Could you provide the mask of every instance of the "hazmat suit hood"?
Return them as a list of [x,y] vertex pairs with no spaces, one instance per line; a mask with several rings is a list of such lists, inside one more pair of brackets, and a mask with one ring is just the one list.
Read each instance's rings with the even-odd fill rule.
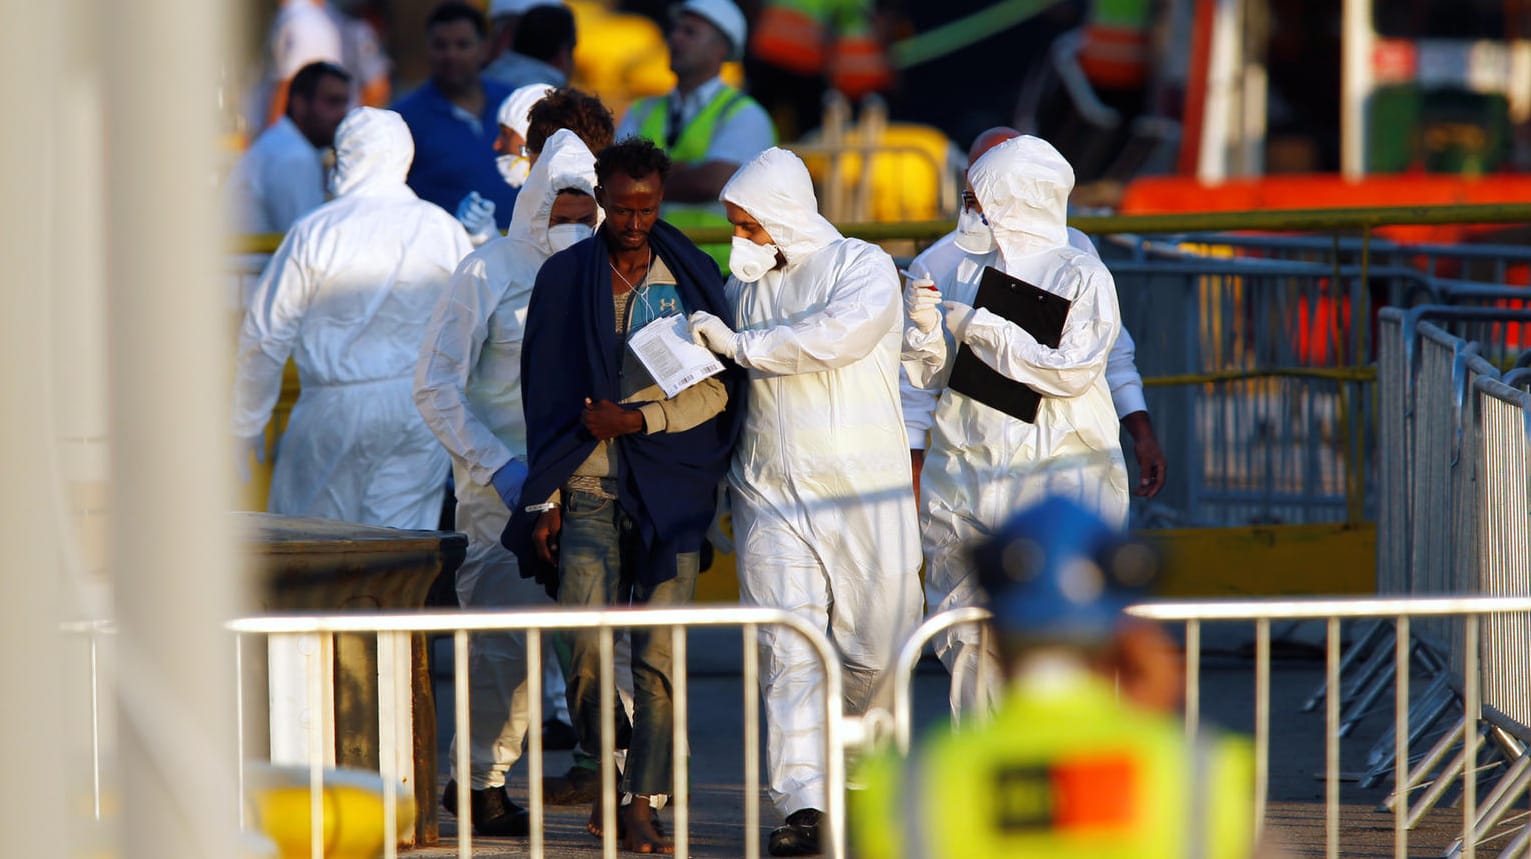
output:
[[1067,202],[1074,183],[1074,173],[1068,162],[1046,141],[1030,135],[1024,135],[999,144],[982,157],[969,169],[969,179],[984,215],[992,230],[1002,258],[1011,261],[1043,251],[1068,246]]
[[397,112],[362,106],[349,112],[336,131],[335,144],[336,161],[330,187],[337,197],[357,193],[367,193],[406,188],[405,181],[414,156],[413,140],[404,119]]
[[[541,154],[517,197],[508,233],[509,238],[531,245],[545,260],[555,252],[548,240],[548,220],[559,191],[571,188],[593,196],[596,179],[594,170],[595,158],[580,138],[569,129],[561,129],[548,139]],[[597,228],[604,218],[602,210],[597,206]]]
[[[529,131],[530,117],[530,110],[549,93],[554,91],[556,87],[546,84],[533,84],[518,88],[505,98],[499,109],[497,119],[499,124],[510,129],[525,139]],[[519,153],[509,153],[514,156]]]
[[843,237],[830,222],[819,214],[811,178],[805,165],[794,153],[773,146],[739,169],[724,187],[718,199],[742,207],[764,227],[785,257],[789,268]]

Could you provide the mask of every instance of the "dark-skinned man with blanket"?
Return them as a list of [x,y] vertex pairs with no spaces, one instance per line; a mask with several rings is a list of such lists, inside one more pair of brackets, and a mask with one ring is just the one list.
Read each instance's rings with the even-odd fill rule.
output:
[[[596,159],[596,197],[607,217],[598,234],[550,258],[538,274],[529,306],[522,363],[523,398],[528,429],[529,476],[504,540],[521,559],[523,575],[537,575],[565,608],[587,608],[620,605],[673,606],[691,601],[699,568],[699,550],[714,513],[716,489],[727,468],[738,425],[744,376],[735,365],[668,398],[630,348],[627,338],[658,318],[704,310],[729,316],[717,265],[676,229],[657,219],[670,160],[648,140],[629,138],[602,151]],[[674,851],[655,814],[671,791],[673,757],[670,636],[666,629],[631,629],[634,711],[618,829],[624,849],[660,853]],[[598,630],[571,633],[570,708],[583,747],[598,748],[601,720]],[[598,796],[588,825],[592,834],[602,834],[604,797]]]

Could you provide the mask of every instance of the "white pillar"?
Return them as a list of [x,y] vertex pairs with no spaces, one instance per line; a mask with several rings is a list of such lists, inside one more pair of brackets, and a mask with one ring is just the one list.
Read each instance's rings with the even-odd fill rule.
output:
[[1242,73],[1240,77],[1241,126],[1238,171],[1242,176],[1259,176],[1265,174],[1265,150],[1267,141],[1268,89],[1267,57],[1271,28],[1271,16],[1267,0],[1243,0],[1242,18],[1243,40]]
[[219,58],[231,56],[221,22],[223,3],[174,0],[92,4],[104,21],[107,187],[107,276],[112,443],[111,558],[117,614],[122,857],[166,859],[236,855],[233,646],[221,623],[241,610],[241,576],[231,544],[230,343],[218,263],[222,247],[215,179]]
[[1239,106],[1242,90],[1240,83],[1242,43],[1242,20],[1240,0],[1212,0],[1214,7],[1202,127],[1198,165],[1198,179],[1205,184],[1219,184],[1229,177],[1231,158],[1244,127]]
[[1372,57],[1374,37],[1371,0],[1344,0],[1342,23],[1341,165],[1343,176],[1354,181],[1366,174],[1365,157],[1367,146],[1367,101],[1372,89]]
[[0,135],[0,183],[7,203],[0,217],[0,259],[5,261],[5,276],[0,281],[0,368],[4,368],[6,414],[0,425],[0,544],[6,546],[5,570],[0,579],[4,634],[0,642],[0,687],[7,691],[0,713],[0,830],[5,833],[5,853],[17,856],[55,856],[71,827],[85,822],[69,816],[69,802],[83,782],[88,800],[88,776],[75,783],[65,768],[63,637],[58,626],[63,617],[59,515],[62,497],[49,460],[57,450],[49,430],[55,403],[45,355],[49,355],[55,260],[48,250],[56,219],[48,162],[55,137],[51,118],[63,18],[58,6],[24,0],[0,0],[0,55],[6,58],[7,73],[0,76],[0,110],[5,118]]

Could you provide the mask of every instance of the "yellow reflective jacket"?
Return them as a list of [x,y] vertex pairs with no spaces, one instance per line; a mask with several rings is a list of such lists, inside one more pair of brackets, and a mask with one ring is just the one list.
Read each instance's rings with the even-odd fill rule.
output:
[[1047,691],[1021,689],[1011,694],[988,724],[940,733],[915,749],[908,761],[889,755],[870,760],[858,774],[865,789],[851,792],[850,834],[860,859],[933,858],[1004,859],[1182,859],[1196,854],[1214,859],[1251,856],[1253,833],[1253,762],[1247,742],[1231,737],[1206,737],[1188,747],[1181,722],[1119,702],[1109,684],[1082,673]]

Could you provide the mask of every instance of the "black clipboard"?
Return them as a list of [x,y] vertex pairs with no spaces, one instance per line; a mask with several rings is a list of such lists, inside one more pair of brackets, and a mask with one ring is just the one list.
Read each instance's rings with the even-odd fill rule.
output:
[[[1071,305],[1071,301],[1006,274],[992,267],[985,267],[974,302],[974,308],[984,308],[1018,325],[1032,335],[1038,342],[1051,348],[1058,347]],[[1042,397],[1030,387],[1006,377],[985,363],[964,344],[958,351],[948,383],[950,389],[1028,423],[1034,423]]]

